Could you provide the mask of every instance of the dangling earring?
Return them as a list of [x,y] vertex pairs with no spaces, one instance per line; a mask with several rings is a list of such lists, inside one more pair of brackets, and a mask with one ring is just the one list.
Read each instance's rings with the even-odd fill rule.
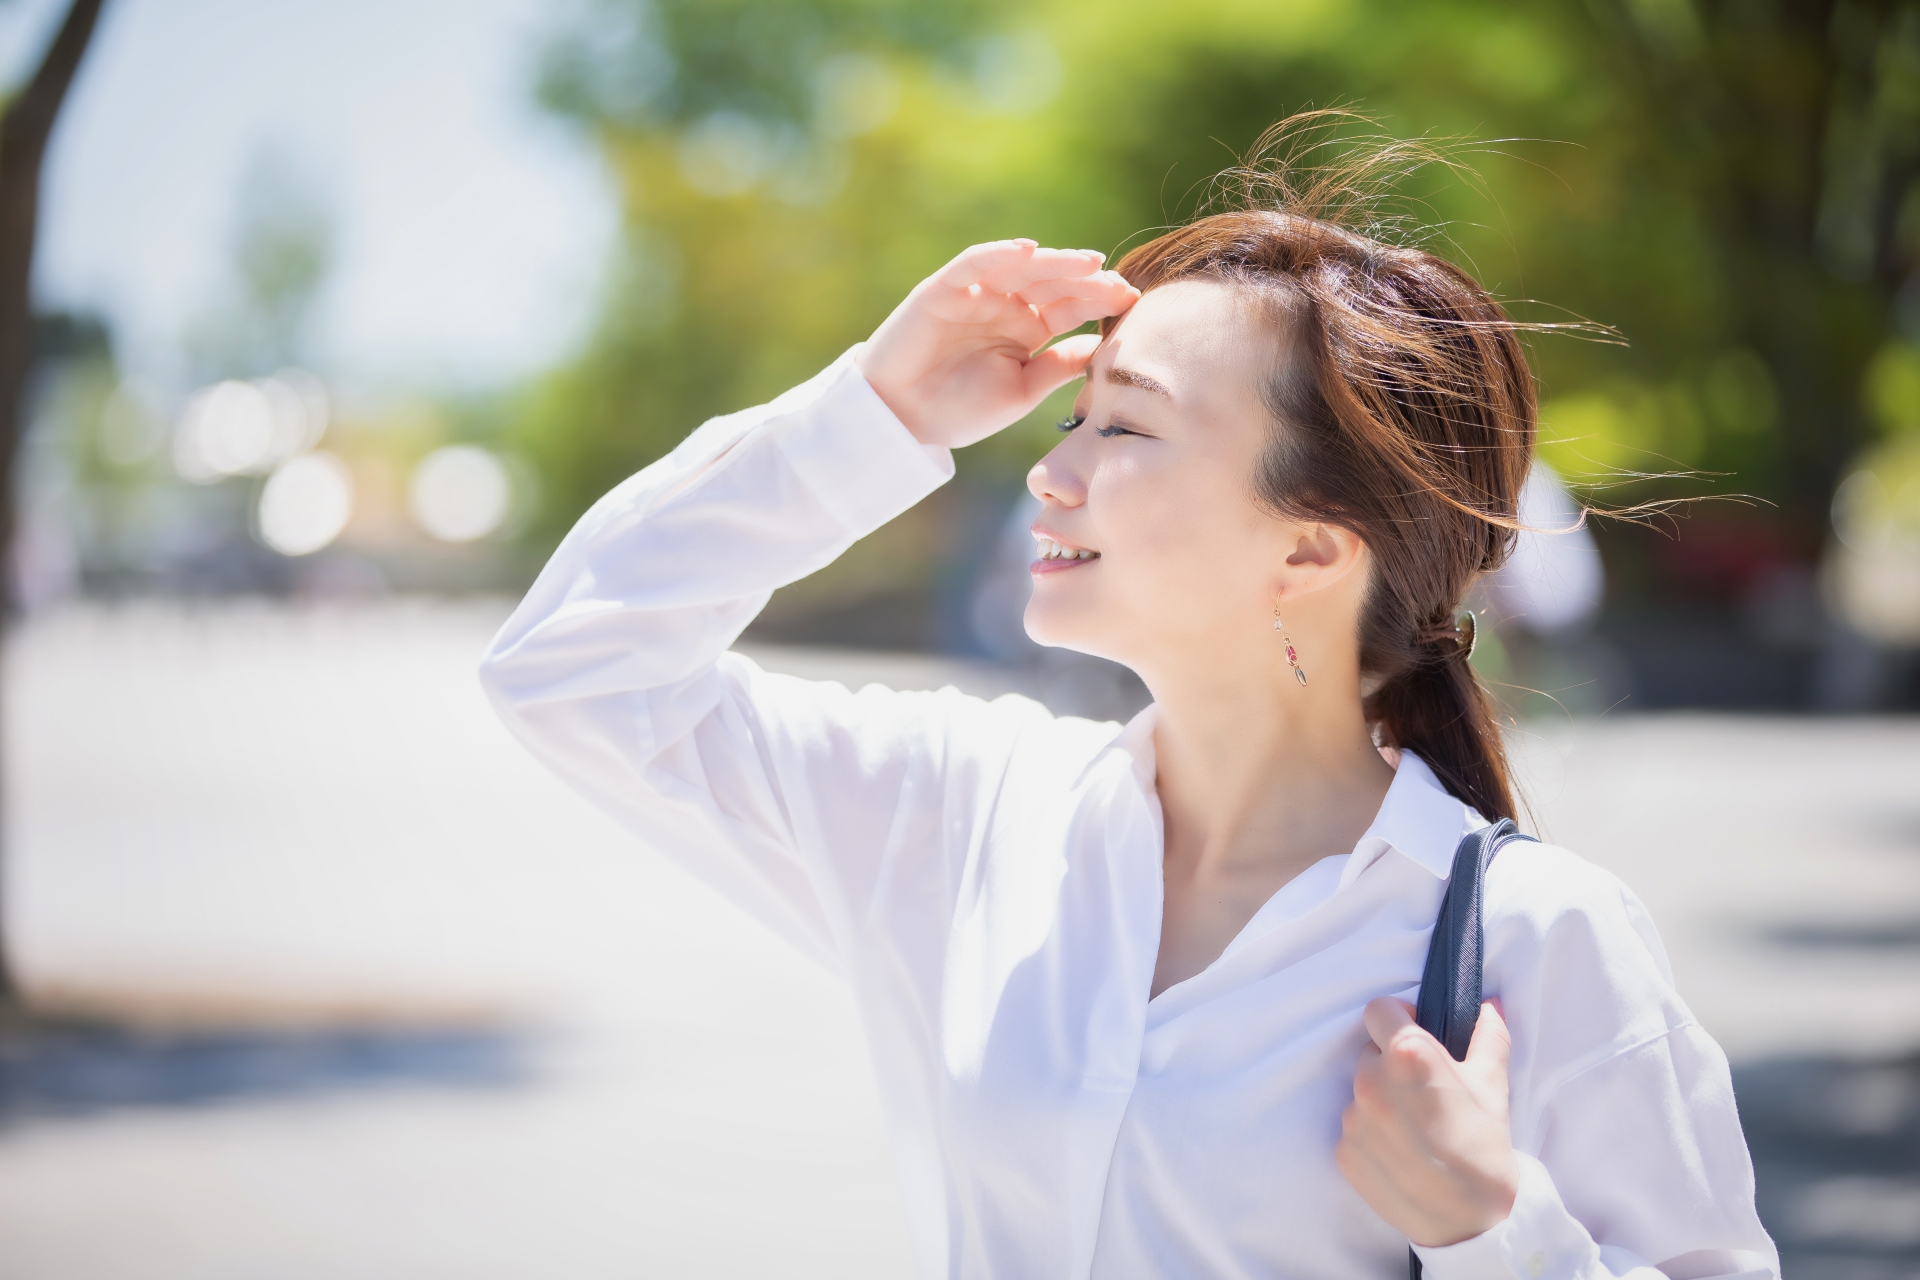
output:
[[1281,633],[1287,660],[1298,683],[1303,687],[1307,685],[1307,677],[1299,662],[1295,648],[1279,616],[1279,603],[1276,599],[1274,607],[1273,629]]

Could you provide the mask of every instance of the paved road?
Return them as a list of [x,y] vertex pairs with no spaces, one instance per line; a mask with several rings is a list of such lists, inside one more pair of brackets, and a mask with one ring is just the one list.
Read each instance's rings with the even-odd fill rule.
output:
[[[15,640],[7,662],[7,924],[27,980],[65,1007],[148,1014],[153,1028],[0,1039],[0,1280],[273,1277],[904,1277],[907,1253],[858,1027],[838,986],[600,817],[524,758],[480,703],[470,666],[504,607],[401,602],[353,610],[309,611],[273,606],[87,608],[35,619]],[[1767,1215],[1806,1278],[1920,1276],[1920,723],[1666,716],[1527,726],[1515,746],[1546,833],[1619,871],[1653,908],[1690,1003],[1735,1058]],[[997,670],[912,657],[762,651],[762,660],[806,675],[999,693],[1022,682]]]

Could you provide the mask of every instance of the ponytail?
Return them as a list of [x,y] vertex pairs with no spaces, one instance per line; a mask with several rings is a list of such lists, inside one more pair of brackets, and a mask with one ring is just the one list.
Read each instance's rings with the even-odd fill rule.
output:
[[1489,697],[1462,652],[1450,654],[1437,654],[1412,664],[1396,676],[1382,683],[1365,701],[1365,711],[1383,743],[1418,754],[1449,792],[1470,804],[1489,821],[1518,818],[1499,727]]

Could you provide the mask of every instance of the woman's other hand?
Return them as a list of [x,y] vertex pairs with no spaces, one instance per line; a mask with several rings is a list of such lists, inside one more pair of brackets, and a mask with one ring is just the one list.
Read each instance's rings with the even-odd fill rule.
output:
[[1494,1003],[1483,1003],[1465,1061],[1455,1062],[1442,1044],[1416,1023],[1406,1002],[1382,997],[1366,1005],[1365,1024],[1373,1041],[1362,1049],[1354,1086],[1354,1100],[1343,1115],[1343,1133],[1335,1153],[1336,1164],[1359,1193],[1386,1222],[1420,1246],[1446,1246],[1477,1236],[1508,1217],[1518,1188],[1519,1168],[1512,1146],[1508,1104],[1509,1031]]
[[1095,319],[1125,311],[1139,295],[1118,273],[1100,269],[1105,258],[1096,251],[1047,249],[1025,239],[971,246],[914,289],[875,332],[856,361],[865,378],[891,410],[922,443],[953,448],[973,443],[1021,419],[1053,390],[1082,373],[1100,337],[1085,334],[1046,348],[1053,337]]

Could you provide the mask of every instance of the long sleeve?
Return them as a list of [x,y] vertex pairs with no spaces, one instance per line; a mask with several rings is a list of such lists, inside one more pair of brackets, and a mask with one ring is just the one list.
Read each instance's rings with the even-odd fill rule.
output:
[[1523,1178],[1509,1219],[1480,1236],[1445,1248],[1417,1250],[1432,1280],[1498,1277],[1520,1280],[1768,1280],[1779,1275],[1777,1254],[1755,1211],[1753,1174],[1724,1055],[1676,994],[1663,946],[1639,900],[1612,876],[1551,846],[1514,847],[1496,860],[1489,881],[1489,994],[1501,995],[1515,1042],[1512,1075],[1515,1143]]
[[1544,1165],[1536,1158],[1520,1152],[1521,1180],[1514,1208],[1506,1220],[1481,1235],[1454,1245],[1438,1248],[1416,1248],[1426,1274],[1439,1280],[1616,1280],[1778,1280],[1777,1258],[1771,1249],[1701,1249],[1670,1257],[1657,1266],[1623,1247],[1598,1245],[1587,1227],[1568,1210]]
[[866,383],[849,352],[822,373],[769,404],[706,422],[671,453],[610,491],[573,528],[482,660],[482,683],[510,729],[553,770],[657,848],[829,966],[842,966],[844,936],[884,874],[887,851],[913,845],[937,863],[945,786],[965,784],[967,772],[948,757],[957,735],[971,752],[994,755],[995,725],[1032,717],[945,690],[935,694],[864,690],[770,674],[728,648],[776,588],[823,567],[855,541],[917,502],[953,474],[950,453],[918,444]]

